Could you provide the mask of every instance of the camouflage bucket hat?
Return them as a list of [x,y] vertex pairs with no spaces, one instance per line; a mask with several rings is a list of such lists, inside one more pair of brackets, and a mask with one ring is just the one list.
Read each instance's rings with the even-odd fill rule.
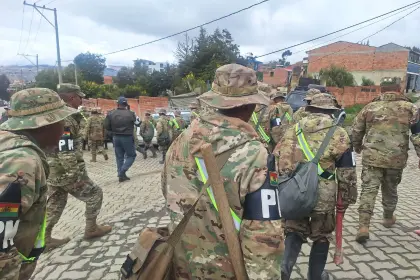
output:
[[85,96],[85,95],[81,90],[81,88],[77,85],[72,84],[68,83],[64,83],[62,84],[58,84],[57,87],[57,93],[61,94],[62,93],[75,93],[82,98],[86,97]]
[[159,114],[166,114],[167,113],[166,109],[160,109],[159,112]]
[[282,92],[279,92],[271,98],[274,100],[278,98],[280,98],[285,99],[287,94]]
[[11,108],[8,113],[10,118],[0,126],[1,130],[15,131],[29,129],[33,129],[53,124],[59,122],[78,111],[67,106],[57,93],[49,89],[43,88],[32,88],[19,91],[12,95],[10,103],[11,104]]
[[196,102],[192,102],[189,106],[190,109],[198,109],[199,108],[199,104]]
[[336,110],[340,108],[336,107],[336,103],[331,95],[323,93],[321,93],[313,96],[312,99],[311,104],[306,107],[311,107],[329,110]]
[[258,91],[258,87],[256,73],[255,71],[251,69],[238,64],[228,64],[217,69],[215,75],[211,90],[198,97],[200,101],[211,107],[219,109],[230,109],[250,104],[258,104],[266,106],[270,104],[269,98],[264,96]]
[[304,99],[305,100],[309,101],[312,100],[313,96],[317,94],[320,94],[321,92],[320,90],[316,89],[309,89]]

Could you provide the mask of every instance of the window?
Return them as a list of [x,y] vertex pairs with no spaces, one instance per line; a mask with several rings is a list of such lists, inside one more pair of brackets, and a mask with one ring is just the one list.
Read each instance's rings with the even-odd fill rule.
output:
[[160,63],[160,68],[163,68],[163,63]]
[[412,52],[410,52],[409,59],[410,62],[416,63],[420,63],[420,55]]
[[274,77],[274,72],[272,70],[270,73],[270,77]]

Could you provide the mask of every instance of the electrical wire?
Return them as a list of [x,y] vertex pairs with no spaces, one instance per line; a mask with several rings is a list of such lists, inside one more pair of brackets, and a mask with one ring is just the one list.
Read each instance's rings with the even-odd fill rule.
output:
[[22,41],[22,37],[24,24],[24,17],[25,9],[25,5],[23,5],[22,21],[21,26],[20,38],[18,50],[18,54],[20,51]]
[[322,46],[330,42],[335,41],[338,39],[353,33],[366,28],[380,22],[397,15],[413,8],[414,7],[409,7],[396,13],[379,20],[351,31],[349,32],[333,38],[333,39],[326,41],[323,42],[315,45],[310,49],[305,48],[298,51],[294,51],[292,55],[298,54],[299,53],[308,51],[315,48],[319,46]]
[[24,49],[23,52],[24,53],[26,51],[30,38],[32,27],[33,20],[34,14],[34,9],[32,9],[32,14],[31,19],[30,26],[28,34],[28,38]]
[[[420,4],[419,6],[403,16],[392,22],[388,25],[372,34],[364,38],[357,42],[358,43],[362,42],[376,35],[390,27],[396,23],[410,15],[416,11],[420,9]],[[309,62],[312,63],[320,60],[325,58],[326,57],[339,53],[349,48],[350,46],[350,45],[346,47],[339,50],[339,51],[323,56],[312,61]]]
[[417,1],[412,3],[391,11],[375,17],[369,19],[355,24],[335,31],[303,42],[277,50],[261,55],[254,57],[256,58],[260,58],[266,56],[283,51],[302,45],[307,43],[321,39],[326,37],[340,32],[360,25],[371,21],[382,17],[393,13],[395,12],[420,3],[420,1]]
[[151,41],[137,45],[123,49],[111,52],[104,54],[104,56],[105,56],[125,51],[143,46],[167,39],[193,30],[210,24],[215,22],[229,17],[254,7],[262,4],[271,0],[264,0],[247,7],[234,12],[205,23],[193,27],[173,34],[164,37]]

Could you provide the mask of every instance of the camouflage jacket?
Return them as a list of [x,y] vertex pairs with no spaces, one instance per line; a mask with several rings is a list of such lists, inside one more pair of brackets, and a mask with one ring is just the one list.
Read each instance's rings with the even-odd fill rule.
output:
[[154,135],[155,124],[151,118],[152,117],[146,117],[144,121],[141,123],[140,128],[140,134],[142,137],[144,141],[150,141],[153,139]]
[[293,118],[295,122],[297,122],[308,116],[309,114],[310,113],[306,112],[306,107],[301,107],[293,114]]
[[87,121],[84,135],[86,140],[87,139],[97,141],[103,141],[105,136],[104,122],[104,118],[101,115],[97,114],[92,114],[92,115]]
[[[231,149],[236,149],[221,171],[230,206],[238,216],[242,218],[244,200],[246,195],[259,189],[265,180],[267,171],[266,164],[268,155],[252,126],[236,118],[230,118],[217,113],[201,115],[199,121],[195,120],[172,144],[167,154],[162,180],[162,189],[167,202],[171,219],[170,230],[172,231],[182,218],[185,213],[193,203],[203,185],[198,174],[198,169],[194,157],[201,157],[200,148],[204,143],[212,143],[215,155]],[[217,211],[212,204],[208,195],[203,195],[196,208],[195,213],[190,220],[175,253],[175,265],[178,279],[234,279],[234,274]],[[282,227],[280,220],[274,221],[260,221],[242,220],[239,234],[247,272],[250,279],[279,279],[283,247]]]
[[167,117],[165,116],[160,116],[156,123],[157,137],[159,137],[164,133],[166,132],[169,133],[169,122]]
[[79,181],[86,172],[84,158],[83,160],[82,139],[80,132],[80,114],[75,114],[65,119],[64,132],[63,137],[68,137],[71,143],[69,149],[57,149],[53,152],[48,152],[47,157],[48,163],[50,167],[50,175],[48,179],[48,184],[54,186],[65,186]]
[[87,112],[81,112],[79,113],[80,117],[80,131],[82,139],[86,138],[88,136],[85,134],[87,121],[90,117],[90,114]]
[[[16,278],[8,278],[12,275],[18,276],[21,260],[17,250],[24,255],[28,256],[34,246],[37,235],[44,218],[45,212],[47,193],[47,187],[46,178],[48,177],[49,169],[45,154],[37,145],[35,141],[26,136],[22,133],[16,134],[4,131],[0,131],[0,193],[4,191],[8,184],[16,180],[18,176],[18,172],[23,172],[23,178],[18,181],[21,187],[21,207],[19,217],[20,223],[14,241],[15,246],[6,253],[0,252],[0,279],[18,279]],[[8,210],[2,210],[3,213]]]
[[[270,136],[275,146],[283,136],[285,131],[289,125],[293,124],[293,111],[291,107],[285,102],[275,104],[271,105],[270,104],[268,116],[269,114],[270,126]],[[271,122],[276,121],[276,119],[280,119],[281,122],[279,126],[272,126]]]
[[[338,185],[343,195],[343,201],[345,205],[356,203],[357,194],[356,178],[356,167],[342,167],[339,163],[342,156],[345,152],[351,152],[350,140],[346,131],[341,127],[337,127],[328,145],[320,159],[319,163],[323,170],[331,173],[335,172]],[[291,126],[286,131],[283,137],[275,148],[274,152],[279,175],[291,175],[300,162],[308,162],[302,149],[299,144],[295,126]],[[329,129],[333,124],[333,120],[331,116],[325,114],[313,113],[299,122],[300,127],[309,147],[314,155],[316,154]],[[329,180],[319,177],[319,199],[314,211],[318,213],[330,213],[334,212],[336,204],[336,195],[337,185],[335,180]]]
[[[366,105],[358,115],[354,121],[352,129],[352,136],[353,144],[356,150],[362,149],[362,164],[383,168],[401,169],[405,167],[407,162],[409,146],[409,134],[411,125],[417,122],[418,118],[418,110],[416,106],[408,101],[406,97],[397,93],[386,93],[380,96],[379,101],[372,102]],[[412,135],[411,139],[418,155],[420,156],[420,134]]]

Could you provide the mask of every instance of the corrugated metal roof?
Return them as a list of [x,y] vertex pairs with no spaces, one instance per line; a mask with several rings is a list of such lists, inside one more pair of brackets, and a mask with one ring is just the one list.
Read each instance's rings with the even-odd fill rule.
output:
[[199,94],[195,92],[190,92],[192,93],[188,93],[170,97],[169,102],[169,106],[173,108],[188,108],[188,107],[191,103],[196,102],[196,98],[200,95]]

